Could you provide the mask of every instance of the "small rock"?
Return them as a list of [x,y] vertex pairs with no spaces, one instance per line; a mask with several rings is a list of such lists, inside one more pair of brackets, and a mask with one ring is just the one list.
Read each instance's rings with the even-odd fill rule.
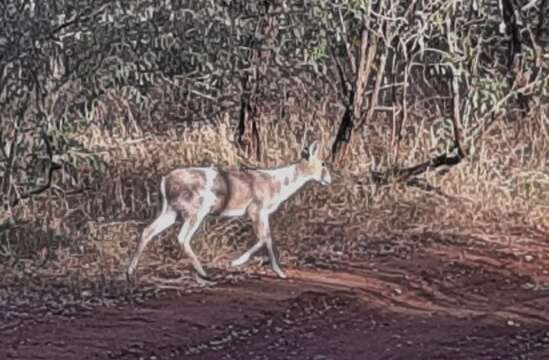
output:
[[515,322],[512,320],[508,320],[507,323],[508,326],[519,327],[520,327],[520,324]]
[[526,262],[530,262],[533,261],[534,257],[531,255],[526,255],[525,254],[524,259]]
[[523,283],[522,287],[527,290],[530,290],[535,288],[535,284],[528,282],[524,284]]

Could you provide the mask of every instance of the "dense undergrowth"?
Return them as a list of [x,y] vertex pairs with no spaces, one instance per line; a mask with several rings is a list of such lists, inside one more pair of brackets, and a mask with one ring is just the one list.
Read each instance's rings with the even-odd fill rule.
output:
[[[546,234],[549,228],[549,173],[549,127],[545,108],[536,118],[523,122],[507,122],[503,119],[475,144],[474,150],[457,166],[427,173],[423,177],[429,187],[412,187],[396,182],[380,187],[370,180],[370,171],[387,169],[390,164],[387,154],[389,125],[365,128],[361,136],[356,136],[344,162],[330,163],[335,181],[329,188],[312,183],[285,204],[272,219],[274,236],[283,264],[298,263],[314,258],[330,257],[340,261],[356,256],[389,252],[403,239],[413,238],[418,249],[435,234],[441,236],[464,235],[506,245],[508,253],[524,254],[522,240],[530,234]],[[84,166],[76,171],[85,188],[64,194],[54,188],[11,209],[14,222],[6,223],[1,244],[3,264],[12,270],[6,272],[15,276],[37,266],[44,272],[54,274],[100,275],[109,278],[120,278],[144,226],[154,218],[160,208],[159,179],[171,169],[182,166],[210,165],[237,168],[244,164],[262,167],[272,167],[296,161],[304,145],[316,138],[328,143],[333,138],[329,117],[319,118],[290,116],[289,122],[265,118],[261,130],[264,151],[261,160],[249,161],[232,140],[232,125],[228,118],[217,124],[184,127],[153,132],[121,127],[107,130],[98,126],[90,126],[78,139],[98,156],[101,166],[97,168]],[[193,239],[193,245],[209,267],[225,268],[229,261],[254,241],[251,225],[246,219],[209,219]],[[175,240],[176,225],[153,242],[146,252],[139,269],[152,276],[172,265],[182,272],[191,271]],[[431,135],[435,125],[423,121],[420,126],[414,127],[402,141],[403,165],[415,164],[431,157],[439,145]],[[57,182],[69,186],[71,178],[60,173]]]
[[[401,1],[208,2],[150,1],[111,2],[90,0],[64,3],[15,1],[0,7],[5,35],[0,40],[0,257],[4,280],[46,275],[70,279],[120,279],[142,230],[159,212],[159,178],[175,167],[206,165],[237,168],[243,166],[274,167],[298,160],[304,145],[320,139],[335,181],[330,187],[311,184],[285,204],[272,219],[273,234],[283,265],[313,263],[320,258],[342,263],[354,257],[390,254],[409,256],[410,249],[419,251],[440,239],[467,238],[495,246],[506,256],[520,258],[526,254],[547,259],[545,245],[549,226],[549,86],[545,2],[485,2]],[[208,266],[226,271],[228,262],[255,240],[247,219],[208,219],[192,242]],[[187,274],[191,268],[176,243],[174,226],[148,248],[138,271],[149,276]],[[388,176],[382,183],[374,181],[371,173],[406,168],[458,150],[459,164],[431,169],[410,183]]]

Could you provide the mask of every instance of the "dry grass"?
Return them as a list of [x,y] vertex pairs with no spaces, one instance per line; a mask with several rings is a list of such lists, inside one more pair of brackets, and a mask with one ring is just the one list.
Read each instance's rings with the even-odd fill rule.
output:
[[[382,251],[385,243],[397,246],[399,237],[418,237],[418,248],[430,234],[475,236],[487,241],[505,244],[509,253],[524,251],[520,240],[531,231],[549,232],[549,200],[546,195],[549,188],[549,122],[541,110],[531,121],[509,123],[501,122],[476,142],[468,159],[445,174],[428,173],[425,178],[441,192],[430,192],[397,184],[377,187],[368,182],[367,176],[372,169],[386,169],[390,164],[391,125],[371,127],[356,135],[345,162],[332,166],[336,181],[330,188],[312,184],[288,202],[273,219],[274,236],[286,263],[324,254],[343,258],[354,254]],[[99,153],[105,165],[100,172],[81,168],[80,176],[87,179],[92,191],[64,196],[54,191],[42,197],[25,201],[12,211],[16,224],[6,231],[0,245],[5,258],[28,259],[57,259],[46,263],[46,268],[61,274],[79,267],[78,274],[98,274],[116,277],[123,271],[143,227],[154,218],[159,208],[158,184],[160,176],[178,166],[214,164],[225,167],[238,167],[242,162],[251,163],[232,143],[233,127],[227,117],[216,125],[173,129],[154,134],[145,132],[136,126],[121,126],[108,131],[99,127],[91,127],[81,137],[82,143]],[[328,144],[333,137],[331,121],[301,114],[293,116],[287,121],[262,121],[261,134],[264,151],[262,157],[255,165],[269,167],[288,163],[298,158],[304,141],[319,137]],[[211,219],[193,241],[206,264],[225,267],[231,258],[255,240],[250,225],[246,220]],[[412,165],[430,158],[440,145],[432,134],[433,124],[418,122],[403,139],[400,166]],[[163,272],[166,264],[178,261],[178,270],[190,269],[178,249],[173,228],[147,249],[139,270],[148,273]],[[59,177],[58,182],[68,184],[69,180]]]

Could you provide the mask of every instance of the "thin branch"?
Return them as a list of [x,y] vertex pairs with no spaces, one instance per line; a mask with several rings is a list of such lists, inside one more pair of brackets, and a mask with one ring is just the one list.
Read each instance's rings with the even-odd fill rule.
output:
[[41,193],[44,192],[50,188],[52,183],[53,173],[57,170],[61,169],[63,167],[53,161],[53,154],[49,140],[48,136],[45,132],[41,132],[41,136],[45,143],[49,162],[48,161],[47,182],[43,185],[39,186],[27,192],[20,194],[14,199],[10,205],[11,207],[15,206],[22,200]]
[[[514,96],[519,93],[524,92],[538,85],[541,85],[544,79],[545,78],[541,77],[536,80],[522,87],[510,92],[496,103],[492,108],[479,117],[476,126],[471,129],[470,134],[472,135],[479,131],[482,126],[483,128],[483,132],[485,132],[494,124],[496,119],[494,115],[500,110],[501,106]],[[483,123],[489,116],[491,119],[488,123],[484,124]]]

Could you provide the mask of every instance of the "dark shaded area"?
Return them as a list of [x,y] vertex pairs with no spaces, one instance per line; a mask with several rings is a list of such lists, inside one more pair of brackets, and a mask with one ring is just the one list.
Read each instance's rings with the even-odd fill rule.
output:
[[427,161],[411,167],[403,168],[394,168],[384,172],[372,171],[371,178],[377,185],[385,185],[391,182],[391,181],[406,182],[412,185],[417,182],[416,177],[428,171],[435,170],[442,167],[450,167],[459,164],[463,158],[459,151],[456,155],[448,155],[446,152]]

